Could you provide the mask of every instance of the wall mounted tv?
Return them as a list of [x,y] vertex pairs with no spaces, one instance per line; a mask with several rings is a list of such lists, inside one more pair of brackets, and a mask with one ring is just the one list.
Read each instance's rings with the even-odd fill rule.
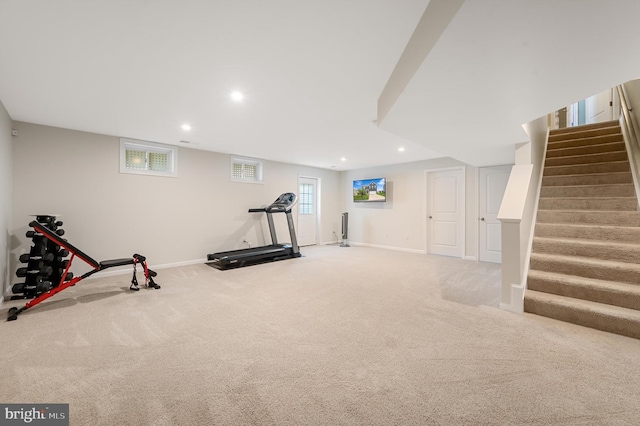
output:
[[377,178],[375,179],[371,179],[353,180],[353,202],[386,202],[386,178]]

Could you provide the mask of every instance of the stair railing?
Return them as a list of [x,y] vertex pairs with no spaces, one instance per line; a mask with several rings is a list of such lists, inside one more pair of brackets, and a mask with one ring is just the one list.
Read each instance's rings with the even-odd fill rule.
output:
[[627,94],[624,85],[620,85],[616,87],[619,97],[620,107],[621,111],[620,118],[620,123],[631,166],[632,175],[637,199],[640,201],[640,145],[638,135],[640,134],[638,124]]

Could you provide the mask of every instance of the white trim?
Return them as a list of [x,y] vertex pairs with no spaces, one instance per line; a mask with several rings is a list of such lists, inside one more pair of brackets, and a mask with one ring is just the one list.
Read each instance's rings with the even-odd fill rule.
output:
[[420,249],[411,249],[398,247],[381,245],[364,243],[356,242],[349,241],[349,244],[353,246],[358,246],[376,248],[389,250],[405,252],[419,254],[425,254],[425,251]]
[[464,256],[463,259],[466,260],[474,261],[478,261],[478,257],[474,256]]
[[525,284],[515,285],[517,284],[511,284],[510,291],[510,304],[500,303],[499,307],[500,309],[520,314],[524,313],[524,302]]

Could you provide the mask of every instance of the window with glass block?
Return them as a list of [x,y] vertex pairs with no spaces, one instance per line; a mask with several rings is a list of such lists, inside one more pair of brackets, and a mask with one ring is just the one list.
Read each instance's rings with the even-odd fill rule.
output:
[[125,173],[146,174],[164,176],[177,176],[177,148],[154,143],[137,141],[125,139],[121,139],[121,157],[120,172]]
[[231,157],[231,180],[241,182],[258,183],[262,182],[262,162],[257,160],[237,157]]

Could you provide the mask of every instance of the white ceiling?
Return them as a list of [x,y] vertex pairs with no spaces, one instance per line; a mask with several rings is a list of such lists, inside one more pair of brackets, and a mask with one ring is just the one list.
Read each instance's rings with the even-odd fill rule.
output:
[[[634,21],[640,14],[639,0],[467,0],[379,127],[375,124],[378,99],[429,2],[421,0],[0,0],[0,99],[14,120],[339,170],[344,170],[448,156],[476,165],[512,163],[514,144],[526,140],[521,125],[567,104],[640,75],[639,28]],[[234,104],[227,96],[234,90],[244,91],[246,100]],[[186,122],[194,128],[188,133],[180,128]]]

